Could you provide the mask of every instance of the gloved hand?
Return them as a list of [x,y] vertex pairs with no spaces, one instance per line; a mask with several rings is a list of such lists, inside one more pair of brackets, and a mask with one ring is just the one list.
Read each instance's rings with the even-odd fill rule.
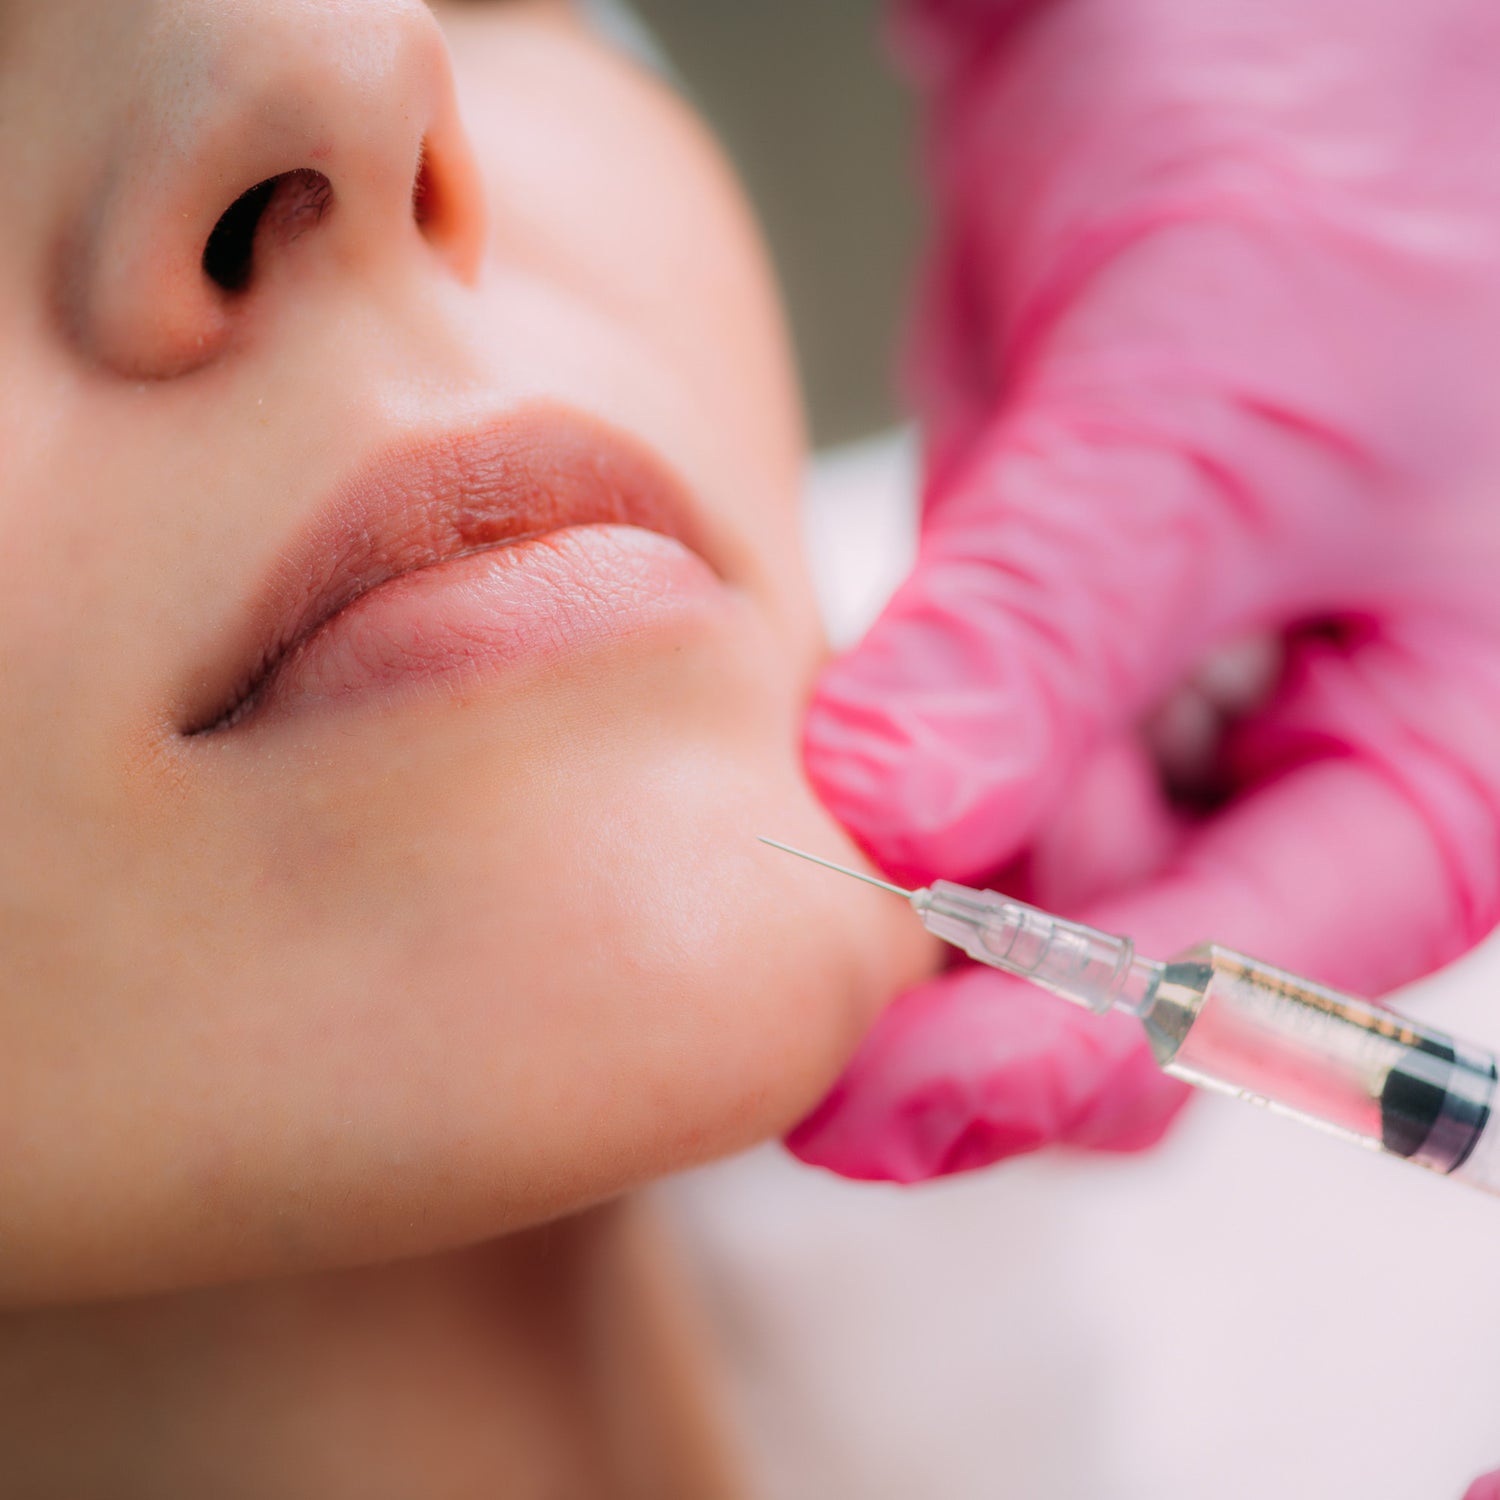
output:
[[[1136,939],[1154,957],[1209,937],[1358,993],[1377,994],[1456,957],[1500,918],[1500,6],[1481,0],[928,0],[902,12],[903,36],[928,94],[940,240],[930,266],[914,367],[932,446],[919,563],[879,622],[821,681],[806,730],[806,765],[824,800],[881,864],[902,879],[995,883]],[[878,1024],[833,1095],[791,1138],[797,1154],[850,1176],[912,1180],[971,1167],[1050,1142],[1127,1149],[1157,1138],[1182,1096],[1152,1065],[1133,1025],[1101,1021],[982,969],[958,967],[902,998]],[[1178,700],[1202,721],[1196,753],[1222,796],[1214,811],[1183,814],[1163,793],[1148,720],[1222,648],[1267,635],[1282,643],[1280,680],[1260,705],[1226,717],[1209,692]]]

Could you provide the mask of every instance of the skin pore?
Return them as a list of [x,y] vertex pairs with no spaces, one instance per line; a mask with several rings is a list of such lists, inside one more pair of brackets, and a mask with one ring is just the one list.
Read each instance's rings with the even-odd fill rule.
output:
[[[797,542],[801,428],[774,296],[743,203],[684,109],[657,83],[603,46],[564,4],[531,0],[433,10],[413,0],[0,0],[0,1490],[39,1496],[711,1495],[730,1492],[702,1402],[691,1315],[677,1304],[669,1253],[624,1189],[788,1129],[818,1098],[880,1006],[931,962],[904,912],[855,883],[792,867],[753,842],[759,831],[845,860],[859,856],[808,792],[797,757],[800,706],[824,653]],[[476,644],[471,666],[428,629],[417,595],[391,683],[342,695],[284,692],[272,708],[227,720],[261,644],[257,612],[355,477],[436,448],[473,454],[480,433],[570,432],[568,462],[609,489],[638,461],[686,512],[689,588],[629,613],[607,556],[590,598],[605,624],[503,660]],[[209,275],[203,249],[240,197],[280,183]],[[367,675],[383,639],[334,620]],[[461,473],[517,466],[506,439]],[[443,671],[409,671],[413,651],[447,652]]]

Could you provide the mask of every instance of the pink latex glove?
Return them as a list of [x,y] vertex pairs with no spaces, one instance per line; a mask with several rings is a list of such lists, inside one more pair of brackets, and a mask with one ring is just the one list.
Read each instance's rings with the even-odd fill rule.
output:
[[[1376,994],[1453,959],[1500,917],[1500,8],[1493,0],[929,0],[903,11],[903,33],[930,101],[931,171],[943,229],[930,270],[916,369],[932,450],[919,564],[864,642],[823,678],[806,730],[806,764],[824,799],[882,865],[908,881],[993,879],[1137,940],[1154,957],[1209,937],[1358,993]],[[850,1176],[913,1181],[1055,1142],[1123,1150],[1155,1140],[1183,1096],[1152,1064],[1134,1026],[1100,1021],[981,969],[958,967],[904,997],[882,1019],[829,1099],[791,1138],[798,1155]],[[1211,751],[1228,803],[1192,820],[1167,805],[1141,723],[1218,648],[1264,632],[1285,642],[1280,685]]]

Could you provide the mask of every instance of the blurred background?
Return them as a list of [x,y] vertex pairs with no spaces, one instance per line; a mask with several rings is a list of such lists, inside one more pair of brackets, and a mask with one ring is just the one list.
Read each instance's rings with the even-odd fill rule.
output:
[[882,0],[636,0],[634,5],[735,160],[762,217],[785,291],[816,446],[845,442],[889,425],[898,416],[893,367],[923,216],[916,181],[912,100],[882,48]]

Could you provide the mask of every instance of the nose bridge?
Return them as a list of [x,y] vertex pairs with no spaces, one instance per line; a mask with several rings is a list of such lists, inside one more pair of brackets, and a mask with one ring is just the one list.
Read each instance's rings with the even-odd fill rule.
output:
[[[422,0],[159,0],[141,39],[137,90],[111,149],[87,228],[76,322],[87,346],[104,362],[133,374],[172,376],[216,356],[241,309],[205,272],[204,248],[232,205],[250,190],[292,174],[323,182],[315,213],[293,222],[283,238],[298,239],[316,222],[322,249],[351,271],[388,256],[438,248],[460,274],[471,274],[478,257],[477,192],[459,184],[474,173],[457,113],[446,43]],[[414,187],[423,164],[448,184],[439,201],[469,207],[424,236],[413,214]]]

